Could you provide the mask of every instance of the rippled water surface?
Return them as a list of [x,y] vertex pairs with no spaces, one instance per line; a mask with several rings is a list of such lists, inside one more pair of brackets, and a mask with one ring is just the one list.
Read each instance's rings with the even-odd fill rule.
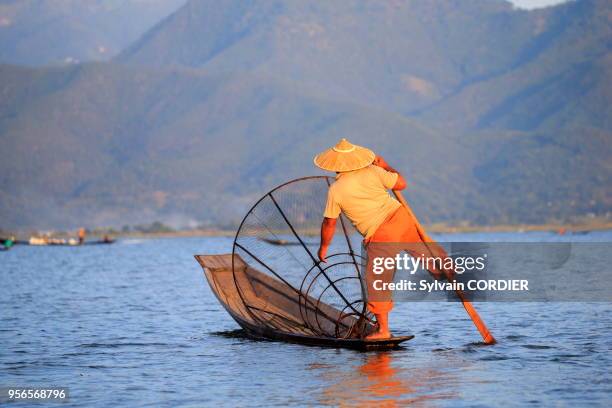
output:
[[[371,406],[413,403],[418,406],[473,406],[578,405],[611,406],[612,386],[610,378],[612,339],[612,308],[609,303],[482,303],[475,305],[500,343],[494,346],[481,346],[479,336],[459,303],[398,304],[390,317],[395,333],[417,335],[399,351],[363,353],[338,349],[328,349],[246,339],[212,294],[193,255],[230,252],[230,238],[191,238],[179,239],[123,240],[114,245],[69,248],[55,247],[18,247],[0,254],[0,386],[69,386],[71,406],[211,406],[338,405]],[[438,236],[443,240],[543,240],[560,239],[546,233],[522,234],[470,234]],[[562,239],[612,241],[612,232],[596,232]],[[610,271],[602,271],[602,278],[610,275]]]

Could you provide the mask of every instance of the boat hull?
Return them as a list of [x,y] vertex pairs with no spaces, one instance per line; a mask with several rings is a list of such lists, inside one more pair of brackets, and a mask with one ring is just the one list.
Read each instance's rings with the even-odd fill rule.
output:
[[[413,338],[414,336],[402,336],[376,340],[367,340],[359,338],[342,338],[317,335],[305,328],[300,331],[290,327],[281,327],[273,328],[261,323],[247,308],[241,298],[245,293],[239,294],[235,286],[235,278],[232,272],[232,254],[223,255],[197,256],[195,258],[203,268],[205,276],[213,292],[219,301],[236,322],[243,328],[248,336],[253,338],[294,343],[311,346],[342,348],[346,348],[364,351],[399,348],[400,344]],[[238,279],[243,279],[247,277],[254,282],[265,280],[264,285],[257,286],[257,290],[248,296],[253,296],[251,301],[255,302],[258,295],[260,300],[265,299],[270,303],[274,303],[275,296],[281,294],[285,309],[274,311],[278,314],[284,313],[287,320],[293,319],[299,320],[299,313],[290,307],[286,300],[291,298],[292,293],[283,291],[283,285],[249,267],[240,272],[243,276],[239,276]],[[327,305],[326,313],[330,315],[342,313]],[[295,306],[299,305],[299,299],[294,299]]]

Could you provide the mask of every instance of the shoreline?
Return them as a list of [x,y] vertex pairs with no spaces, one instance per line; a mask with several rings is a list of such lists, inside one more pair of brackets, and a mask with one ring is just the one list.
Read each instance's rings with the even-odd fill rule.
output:
[[[612,230],[612,221],[608,222],[561,224],[504,224],[488,226],[456,226],[441,224],[424,225],[425,230],[433,234],[452,233],[502,232],[523,232],[546,231],[563,234],[564,233],[580,233],[603,230]],[[115,238],[170,238],[193,237],[229,237],[233,238],[237,230],[208,229],[195,229],[193,230],[183,230],[160,232],[137,232],[110,234]],[[305,232],[305,236],[318,236],[318,230]],[[90,236],[101,237],[105,234],[95,234],[93,232]]]
[[[583,233],[601,230],[612,230],[612,221],[583,222],[563,224],[559,223],[539,224],[514,224],[484,225],[449,225],[444,223],[424,225],[425,230],[434,234],[475,233],[514,232],[533,232],[538,231],[562,234]],[[153,232],[123,232],[95,229],[87,234],[87,240],[102,239],[105,235],[114,239],[139,238],[143,239],[152,238],[173,238],[196,237],[226,237],[233,238],[237,231],[233,229],[221,229],[212,228],[208,229],[196,229]],[[48,236],[61,239],[75,238],[75,233],[64,231],[51,232]],[[11,234],[22,240],[27,240],[33,236],[42,236],[46,234],[38,233],[22,233]],[[313,229],[303,232],[303,236],[318,236],[319,232],[318,228]]]

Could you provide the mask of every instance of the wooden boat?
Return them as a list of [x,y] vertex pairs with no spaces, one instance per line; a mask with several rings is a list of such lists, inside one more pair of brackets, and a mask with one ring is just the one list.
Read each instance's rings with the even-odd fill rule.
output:
[[[264,242],[268,243],[272,245],[285,246],[299,246],[303,244],[298,241],[291,241],[283,239],[275,239],[264,237],[257,238]],[[316,245],[316,243],[308,242],[307,241],[306,245]]]
[[[367,333],[375,329],[373,322],[361,320],[352,314],[348,314],[308,296],[297,293],[283,281],[250,266],[237,254],[226,254],[222,255],[195,255],[196,259],[203,268],[205,276],[213,292],[227,311],[251,337],[283,341],[307,345],[348,348],[360,350],[393,349],[415,336],[394,337],[381,340],[367,340],[349,335],[355,331],[349,329],[359,327],[359,332]],[[321,336],[321,332],[308,325],[304,318],[304,308],[316,308],[317,316],[317,323],[324,333],[337,333],[339,324],[350,334],[346,337]]]
[[105,239],[107,240],[102,239],[104,240],[90,241],[86,241],[82,244],[80,245],[106,245],[113,244],[117,241],[114,239]]
[[117,241],[113,239],[90,241],[86,241],[80,244],[77,240],[73,239],[69,240],[60,239],[46,240],[35,238],[37,239],[26,241],[18,241],[14,244],[34,246],[43,246],[66,247],[77,247],[81,246],[102,245],[106,245],[113,244]]

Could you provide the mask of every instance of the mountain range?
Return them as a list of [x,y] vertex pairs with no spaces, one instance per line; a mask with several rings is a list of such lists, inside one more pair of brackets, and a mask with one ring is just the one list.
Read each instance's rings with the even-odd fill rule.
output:
[[187,0],[4,0],[0,0],[0,62],[34,66],[71,64],[81,61],[108,60],[136,40],[154,25],[180,7]]
[[43,228],[134,224],[159,220],[175,225],[233,226],[258,196],[289,178],[321,173],[312,164],[312,156],[344,137],[374,149],[405,174],[409,184],[407,196],[424,222],[519,223],[540,223],[588,215],[609,215],[612,207],[612,121],[612,5],[606,0],[581,0],[539,10],[519,10],[503,0],[425,0],[370,2],[353,0],[317,2],[269,0],[192,0],[156,25],[111,60],[51,67],[0,66],[0,226],[7,228]]

